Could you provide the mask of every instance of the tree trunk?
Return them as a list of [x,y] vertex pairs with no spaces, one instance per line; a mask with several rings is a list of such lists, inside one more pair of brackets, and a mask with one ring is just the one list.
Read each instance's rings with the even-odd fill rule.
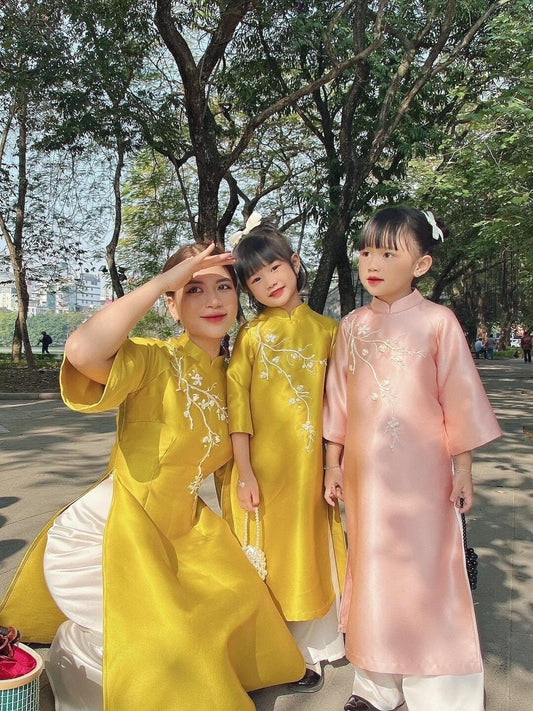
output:
[[113,293],[119,298],[124,295],[124,291],[120,277],[117,269],[115,257],[116,249],[120,236],[122,221],[121,179],[121,176],[124,165],[125,146],[122,138],[118,135],[117,140],[117,162],[115,170],[113,182],[114,199],[114,222],[113,233],[110,241],[106,247],[106,258],[107,268],[111,279],[112,289]]
[[355,299],[354,280],[353,267],[345,248],[340,255],[337,264],[337,268],[340,300],[341,316],[344,316],[355,308]]
[[[226,47],[232,39],[235,31],[247,13],[251,12],[259,3],[254,0],[230,0],[222,5],[217,26],[212,32],[203,55],[196,64],[194,55],[173,18],[171,0],[156,0],[155,24],[164,42],[174,59],[180,73],[185,100],[185,107],[190,138],[198,172],[198,222],[195,236],[197,240],[214,239],[222,246],[224,238],[223,231],[230,222],[237,205],[233,193],[217,226],[220,185],[251,140],[256,129],[276,113],[296,104],[299,99],[318,90],[341,74],[359,63],[383,42],[382,38],[378,38],[361,52],[338,64],[320,77],[290,94],[283,96],[248,122],[235,142],[234,147],[229,155],[221,155],[218,148],[219,138],[215,118],[210,108],[208,98],[212,77],[219,63],[223,61]],[[328,273],[333,274],[334,265],[327,268]],[[176,159],[172,162],[176,166],[181,162]],[[330,282],[325,285],[326,295]]]
[[498,343],[498,349],[502,350],[506,349],[510,343],[511,333],[511,328],[513,321],[513,315],[508,312],[505,316],[502,326]]
[[[345,230],[340,222],[338,214],[337,219],[330,224],[324,236],[323,245],[323,250],[321,255],[317,272],[310,291],[309,300],[309,304],[311,308],[319,313],[323,313],[334,271],[338,264],[343,262],[346,252]],[[344,295],[341,301],[346,301],[345,284],[342,286]],[[339,282],[339,291],[341,291],[341,286]]]
[[[178,30],[173,20],[170,0],[157,0],[155,18],[155,23],[162,38],[174,59],[182,79],[189,133],[196,162],[198,177],[198,219],[195,232],[197,240],[215,240],[219,245],[223,245],[224,235],[218,232],[219,188],[229,167],[224,165],[217,146],[217,129],[215,120],[207,99],[210,76],[224,54],[225,48],[231,39],[236,28],[246,13],[253,7],[254,3],[241,0],[230,0],[221,15],[219,25],[200,62],[196,64],[193,56],[183,37]],[[226,224],[231,219],[226,210],[225,217]]]
[[15,225],[12,242],[8,237],[8,232],[4,223],[2,226],[10,254],[13,271],[18,303],[18,313],[13,336],[12,347],[12,359],[18,363],[21,359],[23,347],[28,367],[35,368],[35,361],[27,329],[27,319],[29,300],[23,256],[23,239],[26,199],[28,181],[27,176],[27,119],[28,97],[23,91],[17,97],[17,109],[16,114],[19,135],[17,140],[18,158],[18,190],[16,206]]

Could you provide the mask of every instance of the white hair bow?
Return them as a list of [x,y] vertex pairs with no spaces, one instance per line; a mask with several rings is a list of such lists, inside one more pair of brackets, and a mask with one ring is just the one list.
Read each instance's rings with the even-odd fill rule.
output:
[[442,230],[437,224],[434,216],[431,211],[422,212],[425,216],[432,229],[432,236],[434,240],[439,240],[444,241],[444,235]]
[[243,230],[237,231],[230,236],[228,240],[231,247],[235,247],[241,240],[247,234],[253,229],[261,224],[262,218],[260,213],[254,210],[248,218],[245,226]]

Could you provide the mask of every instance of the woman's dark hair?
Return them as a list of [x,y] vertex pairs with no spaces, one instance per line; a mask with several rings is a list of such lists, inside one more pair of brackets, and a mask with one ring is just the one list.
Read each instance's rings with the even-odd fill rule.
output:
[[[379,249],[397,249],[402,245],[412,252],[416,251],[420,255],[431,255],[439,241],[433,237],[434,228],[430,223],[427,216],[422,211],[407,207],[390,207],[377,211],[365,224],[360,234],[358,247],[360,251],[367,247],[371,247]],[[434,218],[437,226],[442,232],[443,238],[447,237],[448,232],[445,226],[438,218]]]
[[[247,286],[247,280],[261,268],[277,260],[281,260],[292,265],[291,258],[295,253],[288,239],[271,220],[263,218],[260,224],[254,228],[240,240],[233,250],[233,255],[237,260],[234,266],[242,289],[248,294],[250,305],[254,311],[259,312],[265,308],[263,304],[257,301],[250,292]],[[308,274],[304,263],[300,260],[300,268],[297,274],[297,288],[300,292],[307,283]]]
[[[169,270],[186,259],[202,252],[210,245],[210,242],[204,241],[202,242],[192,243],[183,246],[167,259],[161,271],[163,273]],[[238,285],[236,273],[232,265],[224,265],[236,289]],[[211,254],[222,254],[225,252],[219,247],[217,245]],[[173,292],[166,292],[166,296],[172,296]]]

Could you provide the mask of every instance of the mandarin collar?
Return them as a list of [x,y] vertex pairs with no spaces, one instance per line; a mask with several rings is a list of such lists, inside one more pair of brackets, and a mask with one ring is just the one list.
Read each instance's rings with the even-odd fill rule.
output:
[[410,309],[418,305],[424,298],[416,288],[410,294],[396,301],[391,305],[375,297],[371,300],[370,307],[374,312],[388,314],[399,313]]
[[285,309],[278,307],[268,307],[259,313],[259,317],[271,318],[274,317],[288,319],[296,319],[305,315],[310,308],[305,302],[302,302],[288,313]]
[[184,332],[176,338],[171,339],[171,343],[175,346],[182,349],[192,358],[205,368],[210,368],[223,369],[225,366],[225,357],[220,355],[211,360],[208,354],[202,349],[189,339],[188,334]]

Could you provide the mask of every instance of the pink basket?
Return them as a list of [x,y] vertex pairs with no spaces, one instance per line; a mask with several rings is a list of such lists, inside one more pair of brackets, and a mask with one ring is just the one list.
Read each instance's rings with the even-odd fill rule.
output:
[[36,665],[34,669],[26,674],[12,679],[4,680],[0,680],[0,711],[39,711],[39,700],[40,682],[39,678],[43,669],[43,662],[41,656],[32,649],[21,643],[16,643],[36,660]]

